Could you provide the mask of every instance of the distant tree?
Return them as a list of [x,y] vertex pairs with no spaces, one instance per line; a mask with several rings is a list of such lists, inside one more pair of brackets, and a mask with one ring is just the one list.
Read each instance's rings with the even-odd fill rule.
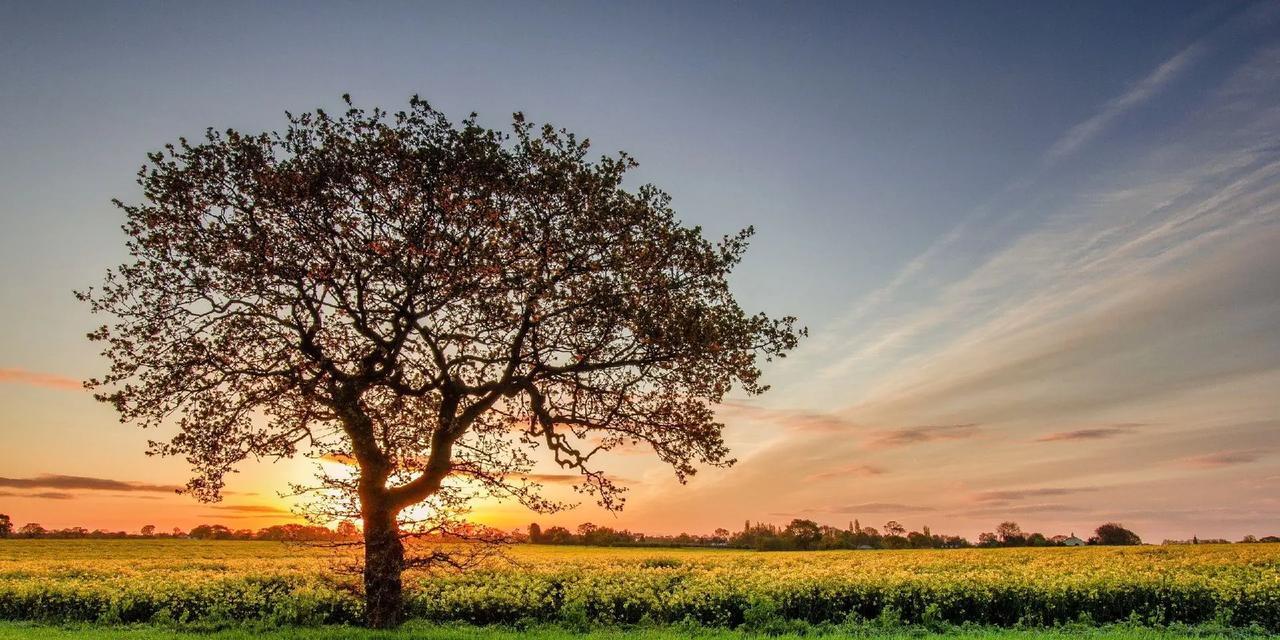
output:
[[784,534],[792,540],[796,549],[812,549],[820,539],[822,535],[819,525],[815,521],[804,519],[793,519],[784,530]]
[[[289,523],[280,525],[273,525],[262,529],[255,533],[244,530],[230,532],[218,531],[218,525],[214,525],[213,537],[220,539],[227,537],[234,539],[254,539],[278,541],[331,541],[338,537],[335,532],[323,526]],[[353,522],[347,532],[353,536],[358,536]],[[205,532],[193,530],[192,535],[209,535]]]
[[1241,539],[1240,543],[1256,543],[1259,541],[1255,535],[1250,534],[1245,536]]
[[906,535],[910,547],[918,549],[931,548],[934,546],[934,541],[931,535],[925,532],[912,531]]
[[18,534],[20,537],[29,538],[35,538],[44,536],[48,531],[38,523],[27,523],[19,529]]
[[990,547],[999,545],[1000,540],[996,533],[990,532],[984,532],[979,534],[978,539],[978,546]]
[[713,531],[715,537],[722,540],[727,540],[731,534],[730,530],[723,528],[718,528]]
[[820,549],[835,549],[848,548],[851,535],[849,532],[832,526],[822,525],[820,528],[820,538],[815,548]]
[[528,527],[528,538],[531,543],[538,543],[542,542],[543,534],[540,526],[536,523],[531,523]]
[[156,527],[157,526],[150,524],[143,526],[140,530],[140,534],[145,537],[152,537],[155,535]]
[[1025,538],[1025,543],[1029,546],[1049,546],[1050,542],[1042,533],[1036,532],[1027,535]]
[[218,524],[211,525],[205,524],[193,528],[188,534],[189,538],[201,540],[225,540],[234,538],[234,533],[228,527]]
[[542,541],[547,544],[572,544],[575,540],[574,535],[566,528],[559,526],[552,526],[544,531],[542,537]]
[[178,538],[187,537],[187,533],[182,530],[182,529],[178,527],[174,527],[171,531],[171,536],[174,538]]
[[[405,558],[405,535],[457,531],[476,492],[513,499],[541,512],[557,509],[528,479],[534,448],[581,477],[580,485],[608,509],[621,508],[621,489],[598,466],[594,453],[637,442],[649,445],[683,482],[700,465],[731,465],[714,408],[732,388],[762,394],[760,363],[791,350],[802,334],[792,319],[746,314],[730,292],[728,275],[744,256],[751,228],[713,243],[678,220],[666,194],[652,186],[624,189],[624,174],[636,164],[627,154],[588,161],[588,142],[549,125],[538,129],[516,113],[510,134],[479,127],[474,116],[456,125],[416,96],[404,112],[351,108],[336,117],[322,111],[290,115],[286,132],[256,134],[209,130],[204,141],[165,145],[137,174],[144,200],[138,204],[116,203],[124,213],[130,262],[108,272],[103,286],[77,295],[114,321],[89,335],[104,344],[110,371],[89,383],[124,419],[146,427],[176,426],[178,433],[153,452],[184,457],[194,466],[188,489],[201,500],[219,500],[226,474],[245,459],[328,455],[352,462],[341,474],[322,474],[318,489],[332,498],[317,514],[363,518],[365,614],[370,627],[395,627],[403,612],[403,570],[448,550]],[[406,509],[429,501],[418,526],[400,516]]]
[[10,516],[6,514],[0,514],[0,538],[5,538],[10,537],[13,532],[13,525]]
[[1141,538],[1135,533],[1125,528],[1120,523],[1109,522],[1098,527],[1095,532],[1096,536],[1090,541],[1100,545],[1137,545],[1141,544]]
[[357,539],[361,533],[354,522],[348,519],[344,519],[338,523],[335,529],[335,535],[339,538],[345,540]]
[[581,523],[577,528],[577,535],[582,536],[588,536],[597,529],[597,526],[591,523],[587,522],[588,523]]
[[856,546],[861,547],[865,546],[873,548],[877,548],[881,545],[882,537],[877,529],[869,526],[862,529],[859,535],[855,536],[855,540]]
[[1005,521],[996,527],[996,533],[1001,543],[1006,546],[1016,546],[1024,544],[1024,536],[1018,524],[1012,521]]
[[881,538],[879,544],[879,548],[890,549],[905,549],[910,547],[910,543],[907,537],[903,535],[886,535]]
[[896,521],[892,520],[884,525],[883,529],[886,536],[903,536],[906,532],[906,528]]

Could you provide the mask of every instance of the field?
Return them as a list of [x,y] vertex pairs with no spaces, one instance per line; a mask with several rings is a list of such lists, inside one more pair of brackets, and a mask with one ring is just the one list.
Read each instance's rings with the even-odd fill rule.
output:
[[[1210,624],[1218,628],[1280,631],[1280,545],[1234,545],[1161,547],[760,553],[747,551],[516,546],[507,551],[509,557],[467,574],[409,575],[411,617],[417,622],[525,627],[551,624],[570,629],[604,629],[625,625],[659,628],[671,625],[781,633],[814,625],[859,625],[886,628],[919,623],[924,629],[966,624],[1000,627],[1088,626],[1119,622],[1147,625]],[[172,623],[212,626],[249,622],[277,625],[351,624],[360,620],[360,604],[351,587],[356,577],[333,568],[344,560],[329,550],[267,542],[205,542],[185,540],[0,540],[0,620],[51,623]],[[0,626],[2,639],[20,628]]]

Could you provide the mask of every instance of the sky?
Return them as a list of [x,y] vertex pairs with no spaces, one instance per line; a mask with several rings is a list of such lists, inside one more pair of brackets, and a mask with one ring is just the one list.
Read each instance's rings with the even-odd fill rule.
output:
[[588,136],[596,150],[627,150],[641,162],[630,184],[652,182],[670,193],[681,219],[716,237],[753,224],[758,234],[732,282],[744,308],[798,316],[811,334],[789,358],[767,365],[764,397],[732,396],[719,410],[737,466],[703,471],[682,486],[653,456],[626,450],[609,459],[611,472],[630,488],[625,511],[610,515],[589,504],[550,518],[505,504],[478,504],[477,520],[504,527],[584,522],[656,533],[705,532],[750,521],[878,525],[888,520],[973,537],[1007,518],[1045,534],[1087,533],[1103,521],[1118,520],[1148,539],[1280,534],[1280,186],[1280,2],[1242,2],[438,3],[24,3],[0,0],[0,510],[19,523],[131,530],[221,522],[240,529],[291,518],[283,484],[308,477],[309,461],[246,464],[230,481],[225,501],[209,506],[172,492],[188,477],[184,461],[144,456],[149,433],[123,423],[78,386],[106,366],[84,335],[96,322],[72,295],[124,259],[121,216],[109,199],[138,199],[134,175],[148,151],[211,127],[261,131],[283,127],[283,112],[337,107],[344,92],[360,104],[399,108],[416,92],[458,121],[474,110],[488,126],[504,126],[513,110]]

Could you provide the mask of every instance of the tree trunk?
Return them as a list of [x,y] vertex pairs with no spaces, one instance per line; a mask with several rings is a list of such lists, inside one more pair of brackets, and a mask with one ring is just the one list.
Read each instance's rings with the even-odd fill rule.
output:
[[402,572],[404,567],[404,549],[399,535],[395,514],[387,509],[367,509],[363,519],[365,549],[364,582],[367,626],[379,629],[394,628],[402,622],[403,606]]

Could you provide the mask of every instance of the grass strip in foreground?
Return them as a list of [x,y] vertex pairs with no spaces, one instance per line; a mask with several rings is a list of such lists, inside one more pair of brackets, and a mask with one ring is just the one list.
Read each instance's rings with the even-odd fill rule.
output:
[[1043,629],[1012,629],[968,626],[933,629],[917,626],[881,627],[871,625],[814,627],[793,632],[771,632],[707,629],[687,625],[579,630],[555,626],[543,626],[526,629],[464,625],[439,625],[423,623],[410,623],[395,631],[377,631],[345,626],[263,628],[234,628],[211,630],[183,630],[151,625],[110,626],[82,624],[54,625],[0,621],[0,640],[672,640],[689,638],[695,640],[736,640],[752,638],[856,638],[866,640],[1163,640],[1246,640],[1276,637],[1257,629],[1209,627],[1174,627],[1158,628],[1132,625],[1074,626]]

